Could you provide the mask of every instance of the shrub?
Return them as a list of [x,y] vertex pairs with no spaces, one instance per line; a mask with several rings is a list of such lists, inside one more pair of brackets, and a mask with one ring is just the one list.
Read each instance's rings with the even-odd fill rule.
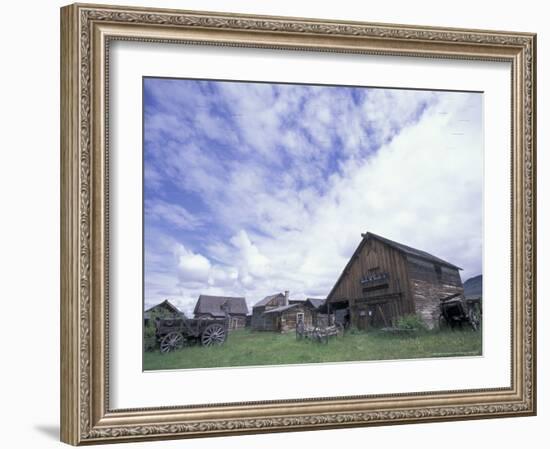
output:
[[399,329],[407,330],[411,330],[426,331],[427,330],[426,326],[420,317],[414,314],[409,314],[398,318],[396,322],[396,327]]
[[144,328],[144,351],[151,351],[155,350],[158,345],[156,339],[156,329],[154,323],[150,319],[148,323]]

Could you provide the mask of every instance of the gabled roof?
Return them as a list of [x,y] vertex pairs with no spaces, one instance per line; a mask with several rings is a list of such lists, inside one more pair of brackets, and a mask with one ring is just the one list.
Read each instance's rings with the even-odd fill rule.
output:
[[459,270],[463,269],[431,254],[408,246],[391,240],[370,232],[364,234],[361,233],[362,239],[358,246],[349,260],[336,282],[327,296],[329,298],[342,279],[355,258],[361,251],[367,242],[368,241],[374,239],[379,241],[407,255],[430,261],[442,265]]
[[321,298],[308,298],[307,297],[306,302],[308,302],[316,309],[320,307],[325,301],[325,299]]
[[274,299],[275,299],[280,296],[284,298],[284,294],[282,293],[278,293],[276,294],[275,294],[267,296],[255,304],[254,304],[253,308],[258,307],[264,306]]
[[194,314],[209,314],[216,317],[224,317],[225,313],[222,307],[225,303],[229,305],[228,313],[233,314],[242,314],[246,315],[248,312],[248,308],[244,297],[210,296],[212,295],[200,295],[198,299],[194,310]]
[[146,310],[145,309],[145,313],[151,312],[152,311],[160,307],[164,307],[170,310],[172,313],[177,314],[181,314],[181,313],[177,307],[173,305],[170,301],[166,299],[162,302],[153,306]]
[[438,264],[443,265],[460,270],[461,268],[449,262],[444,260],[424,251],[416,249],[380,236],[373,233],[367,232],[363,238],[364,241],[370,238],[375,239],[392,247],[397,250],[405,253],[409,255],[433,262]]

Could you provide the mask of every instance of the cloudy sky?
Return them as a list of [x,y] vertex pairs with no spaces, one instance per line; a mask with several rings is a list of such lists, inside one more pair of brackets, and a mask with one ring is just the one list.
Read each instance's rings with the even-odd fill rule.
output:
[[389,89],[145,78],[144,83],[144,200],[145,308],[168,298],[187,313],[191,312],[199,293],[245,296],[250,306],[267,295],[289,289],[293,298],[326,296],[361,239],[360,233],[369,231],[429,252],[464,268],[463,281],[482,272],[482,186],[483,164],[482,94]]

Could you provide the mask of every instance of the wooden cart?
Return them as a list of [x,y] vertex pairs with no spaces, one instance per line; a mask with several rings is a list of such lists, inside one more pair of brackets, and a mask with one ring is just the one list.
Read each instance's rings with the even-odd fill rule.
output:
[[440,329],[448,327],[454,329],[457,327],[461,328],[465,324],[471,327],[475,331],[479,330],[481,326],[481,298],[466,299],[462,294],[454,294],[441,299],[440,300],[440,316],[439,321]]
[[160,353],[167,353],[184,347],[193,344],[198,343],[204,346],[221,345],[226,341],[228,332],[228,319],[189,319],[185,317],[172,319],[160,318],[155,321],[156,331],[156,336],[160,349]]
[[298,340],[303,339],[310,339],[317,342],[322,343],[328,343],[329,337],[336,336],[342,336],[344,333],[344,327],[342,324],[338,323],[331,325],[322,327],[318,327],[306,326],[301,320],[296,327],[296,337]]

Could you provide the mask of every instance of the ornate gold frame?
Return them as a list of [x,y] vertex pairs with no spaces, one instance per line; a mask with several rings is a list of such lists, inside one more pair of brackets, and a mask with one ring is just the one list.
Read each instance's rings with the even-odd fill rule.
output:
[[[77,444],[320,429],[359,426],[529,415],[536,414],[536,353],[535,278],[536,270],[535,67],[536,38],[535,34],[320,20],[75,4],[61,9],[61,424],[61,441]],[[342,398],[300,399],[294,400],[135,410],[110,410],[108,398],[108,305],[107,164],[107,99],[106,82],[109,42],[115,39],[146,41],[205,43],[224,46],[278,48],[407,56],[508,61],[512,66],[512,134],[512,371],[511,388]]]

